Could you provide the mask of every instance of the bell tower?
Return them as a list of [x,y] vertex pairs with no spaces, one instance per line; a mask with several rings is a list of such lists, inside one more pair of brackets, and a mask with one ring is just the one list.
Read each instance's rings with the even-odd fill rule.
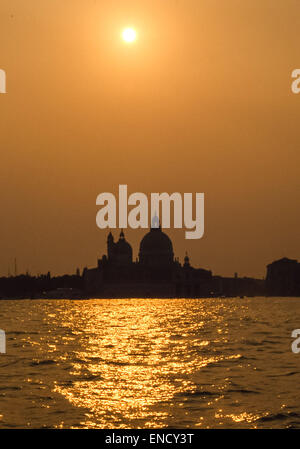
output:
[[107,250],[108,260],[112,261],[114,254],[114,248],[115,244],[114,242],[114,238],[111,232],[110,232],[107,239]]

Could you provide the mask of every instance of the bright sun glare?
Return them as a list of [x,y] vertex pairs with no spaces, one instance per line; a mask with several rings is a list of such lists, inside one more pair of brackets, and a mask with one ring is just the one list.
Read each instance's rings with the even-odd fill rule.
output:
[[137,36],[136,31],[132,28],[127,28],[123,30],[122,36],[124,41],[128,43],[131,43],[135,41]]

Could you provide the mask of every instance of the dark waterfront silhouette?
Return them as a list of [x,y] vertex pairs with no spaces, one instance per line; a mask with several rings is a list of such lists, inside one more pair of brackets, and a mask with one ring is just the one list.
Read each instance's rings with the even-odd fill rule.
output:
[[296,260],[289,259],[285,257],[272,263],[267,266],[266,289],[268,295],[273,296],[300,296],[300,263]]
[[83,276],[85,291],[92,296],[99,295],[105,297],[117,298],[124,297],[159,297],[163,298],[182,297],[199,297],[220,296],[224,295],[233,296],[249,294],[254,295],[264,294],[264,282],[261,280],[245,278],[225,278],[213,275],[211,271],[201,268],[193,268],[187,254],[182,265],[174,255],[172,242],[166,233],[159,226],[152,228],[141,240],[139,250],[139,256],[136,262],[132,260],[132,246],[127,242],[123,230],[120,234],[119,239],[116,243],[113,236],[110,232],[107,241],[107,254],[98,260],[98,267],[91,269],[84,269]]
[[95,268],[84,268],[82,275],[78,268],[76,274],[51,277],[50,273],[38,276],[23,275],[0,278],[0,298],[86,298],[90,297],[117,298],[137,297],[146,298],[186,298],[232,296],[300,296],[300,265],[297,261],[284,258],[268,265],[266,279],[258,279],[247,277],[240,278],[236,273],[234,277],[215,276],[211,271],[201,268],[195,268],[191,266],[188,255],[185,256],[183,265],[174,255],[172,242],[166,233],[158,226],[151,229],[140,242],[139,257],[133,262],[133,250],[122,230],[117,242],[110,231],[107,240],[107,254],[103,255]]

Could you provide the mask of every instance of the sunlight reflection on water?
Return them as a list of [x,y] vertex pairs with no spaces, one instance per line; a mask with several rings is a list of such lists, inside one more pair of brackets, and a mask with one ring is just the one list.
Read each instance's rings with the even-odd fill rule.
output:
[[148,300],[30,301],[1,301],[0,323],[8,335],[7,355],[0,357],[0,427],[56,427],[113,428],[204,427],[273,427],[300,426],[300,408],[297,393],[300,375],[298,359],[290,350],[290,331],[296,327],[295,311],[299,310],[300,302],[295,299],[254,299]]

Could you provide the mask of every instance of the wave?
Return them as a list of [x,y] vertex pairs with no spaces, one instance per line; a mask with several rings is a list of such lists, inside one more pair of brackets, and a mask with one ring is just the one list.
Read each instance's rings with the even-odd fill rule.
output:
[[207,391],[205,390],[198,390],[194,391],[188,392],[183,392],[176,395],[176,396],[193,397],[211,396],[218,396],[219,394],[219,393]]
[[264,422],[273,421],[282,421],[291,418],[291,417],[295,418],[300,418],[300,414],[295,412],[290,412],[286,413],[280,413],[264,416],[258,419],[258,421]]
[[228,392],[226,393],[233,393],[250,394],[261,394],[260,392],[252,390],[242,389],[230,389],[226,391]]
[[57,361],[52,359],[47,359],[49,360],[37,360],[33,361],[28,365],[31,366],[35,366],[48,365],[52,365],[57,364]]

